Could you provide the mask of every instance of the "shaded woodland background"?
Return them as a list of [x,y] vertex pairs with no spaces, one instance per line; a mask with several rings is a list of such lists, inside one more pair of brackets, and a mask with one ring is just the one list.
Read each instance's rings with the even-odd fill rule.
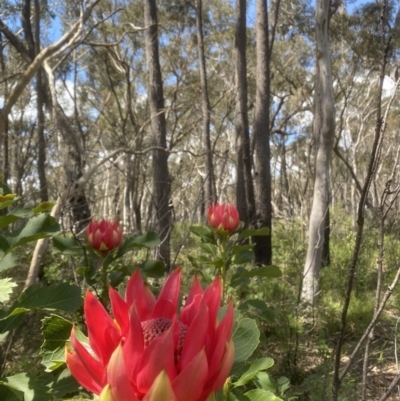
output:
[[[398,267],[399,211],[399,100],[395,90],[399,75],[399,10],[397,2],[318,2],[318,6],[325,7],[334,108],[331,141],[331,152],[326,169],[329,182],[325,212],[319,235],[324,237],[321,263],[316,272],[322,267],[320,287],[306,300],[313,305],[313,320],[302,320],[297,308],[300,302],[314,192],[316,157],[321,141],[316,133],[318,81],[316,77],[316,3],[300,0],[246,1],[97,1],[93,3],[0,0],[0,42],[1,170],[4,182],[28,205],[57,200],[56,214],[66,230],[81,233],[91,218],[118,218],[126,232],[158,231],[162,241],[157,253],[169,269],[181,263],[191,266],[184,253],[192,250],[187,226],[204,221],[208,204],[217,201],[236,203],[245,226],[271,228],[271,236],[255,238],[256,265],[279,264],[284,276],[279,283],[258,283],[241,295],[248,296],[251,291],[271,303],[276,310],[274,319],[266,325],[265,332],[278,368],[287,375],[304,399],[324,399],[327,378],[331,373],[337,332],[352,343],[362,334],[379,306],[383,288],[390,284]],[[368,373],[385,361],[393,368],[394,331],[399,301],[395,292],[386,319],[377,330],[382,342],[372,342],[374,362]],[[39,261],[32,280],[45,276],[48,281],[66,279],[69,263],[62,261],[62,274],[57,272],[58,261],[47,255],[47,266]],[[357,277],[352,288],[345,286],[360,223],[360,210],[364,221],[355,265],[349,277]],[[349,399],[368,399],[368,393],[356,395],[358,378],[346,384]],[[344,325],[339,313],[347,297],[351,301]],[[381,382],[372,384],[373,391],[386,388],[386,376],[375,375]],[[23,277],[32,261],[29,253],[19,274]],[[67,35],[58,48],[53,45],[63,33]]]

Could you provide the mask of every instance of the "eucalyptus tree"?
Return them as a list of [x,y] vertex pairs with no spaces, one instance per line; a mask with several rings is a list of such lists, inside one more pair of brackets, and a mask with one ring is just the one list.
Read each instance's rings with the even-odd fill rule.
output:
[[213,162],[213,156],[210,138],[210,116],[211,110],[208,92],[207,74],[205,53],[203,36],[202,9],[202,0],[195,0],[196,14],[197,44],[201,87],[202,101],[202,113],[203,117],[202,128],[202,133],[203,151],[205,155],[205,167],[204,190],[205,194],[204,199],[205,212],[209,205],[216,202],[216,192],[214,171]]
[[154,149],[152,154],[153,182],[153,186],[152,203],[154,203],[155,211],[157,218],[157,224],[158,232],[161,238],[160,255],[169,271],[170,268],[170,248],[171,214],[169,205],[170,199],[170,189],[166,133],[166,126],[163,87],[162,75],[160,66],[159,55],[157,9],[155,0],[144,0],[144,21],[147,28],[145,32],[145,38],[146,58],[148,70],[148,96],[150,112],[151,126],[153,133],[153,143]]
[[[270,161],[271,157],[270,142],[270,60],[272,52],[273,41],[269,38],[270,34],[269,23],[268,8],[266,0],[256,0],[256,53],[257,61],[256,84],[255,111],[253,125],[254,147],[255,192],[256,210],[256,227],[266,227],[272,230],[271,177],[271,172]],[[272,245],[271,238],[272,232],[269,236],[263,237],[255,237],[255,262],[258,264],[270,264],[272,261]],[[270,37],[274,38],[273,33]]]
[[236,95],[235,124],[237,151],[236,168],[237,179],[236,182],[236,202],[241,219],[247,227],[254,221],[255,213],[255,205],[254,188],[252,174],[252,162],[250,150],[249,124],[248,115],[248,95],[247,74],[246,45],[247,40],[246,25],[246,0],[236,0],[236,21],[235,44],[235,67]]
[[309,237],[307,254],[304,266],[302,288],[302,301],[313,304],[318,291],[319,272],[321,268],[326,216],[329,208],[329,173],[331,157],[335,133],[335,108],[333,96],[333,88],[328,29],[329,29],[330,0],[319,0],[317,3],[315,17],[316,63],[313,134],[315,142],[315,176],[313,200],[309,224]]

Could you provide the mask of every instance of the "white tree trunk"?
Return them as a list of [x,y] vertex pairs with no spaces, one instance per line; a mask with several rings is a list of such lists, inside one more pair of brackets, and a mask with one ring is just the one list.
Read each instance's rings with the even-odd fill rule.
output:
[[303,274],[302,301],[313,304],[318,290],[319,271],[321,266],[324,235],[324,219],[329,207],[329,170],[335,130],[335,110],[332,89],[332,77],[328,33],[330,0],[318,0],[316,10],[316,65],[314,131],[314,136],[317,148],[315,164],[315,180],[312,206],[309,225],[309,244]]

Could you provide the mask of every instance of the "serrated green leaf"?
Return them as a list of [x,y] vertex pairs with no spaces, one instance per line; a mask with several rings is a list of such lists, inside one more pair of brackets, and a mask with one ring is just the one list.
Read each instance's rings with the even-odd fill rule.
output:
[[263,370],[267,370],[268,369],[274,365],[274,360],[271,358],[261,358],[263,359],[258,359],[252,362],[252,363],[247,371],[235,382],[232,384],[236,387],[242,386],[246,384],[250,381],[253,380],[257,373]]
[[[257,347],[259,343],[260,332],[255,321],[249,318],[245,318],[240,320],[236,326],[232,337],[234,342],[235,348],[235,355],[234,364],[236,367],[240,364],[246,361],[253,353]],[[235,366],[234,366],[233,370],[235,370]]]
[[241,232],[238,238],[239,240],[242,239],[255,236],[266,236],[270,235],[270,231],[269,228],[265,227],[258,229],[247,229]]
[[69,339],[73,325],[71,322],[57,315],[52,315],[42,320],[42,333],[45,340],[41,347],[39,354],[42,356],[42,364],[46,367],[46,371],[50,372],[54,370],[65,363],[65,342]]
[[0,209],[2,209],[6,208],[16,202],[19,198],[15,194],[11,193],[4,193],[4,189],[2,187],[3,191],[1,192],[3,192],[0,196]]
[[245,393],[244,395],[249,398],[250,401],[283,401],[283,400],[275,395],[270,391],[268,391],[261,389],[254,389]]
[[24,396],[23,401],[49,401],[50,396],[47,389],[48,380],[36,375],[25,373],[19,374],[1,379],[0,384],[7,387],[12,390],[18,392],[22,392]]
[[13,290],[11,289],[17,286],[18,285],[11,281],[13,279],[9,278],[4,278],[6,279],[0,279],[0,302],[4,303],[4,302],[8,301]]

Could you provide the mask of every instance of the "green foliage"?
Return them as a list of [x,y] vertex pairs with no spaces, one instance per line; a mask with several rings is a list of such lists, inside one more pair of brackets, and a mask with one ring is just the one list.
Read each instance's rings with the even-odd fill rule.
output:
[[44,342],[41,347],[40,354],[42,357],[42,364],[46,367],[46,371],[50,372],[62,366],[65,362],[65,345],[70,336],[73,324],[67,320],[57,315],[52,315],[43,319],[42,332],[44,338]]
[[4,279],[0,279],[0,303],[3,303],[9,300],[11,294],[13,290],[12,289],[18,285],[13,282],[12,282],[10,278],[6,278]]

